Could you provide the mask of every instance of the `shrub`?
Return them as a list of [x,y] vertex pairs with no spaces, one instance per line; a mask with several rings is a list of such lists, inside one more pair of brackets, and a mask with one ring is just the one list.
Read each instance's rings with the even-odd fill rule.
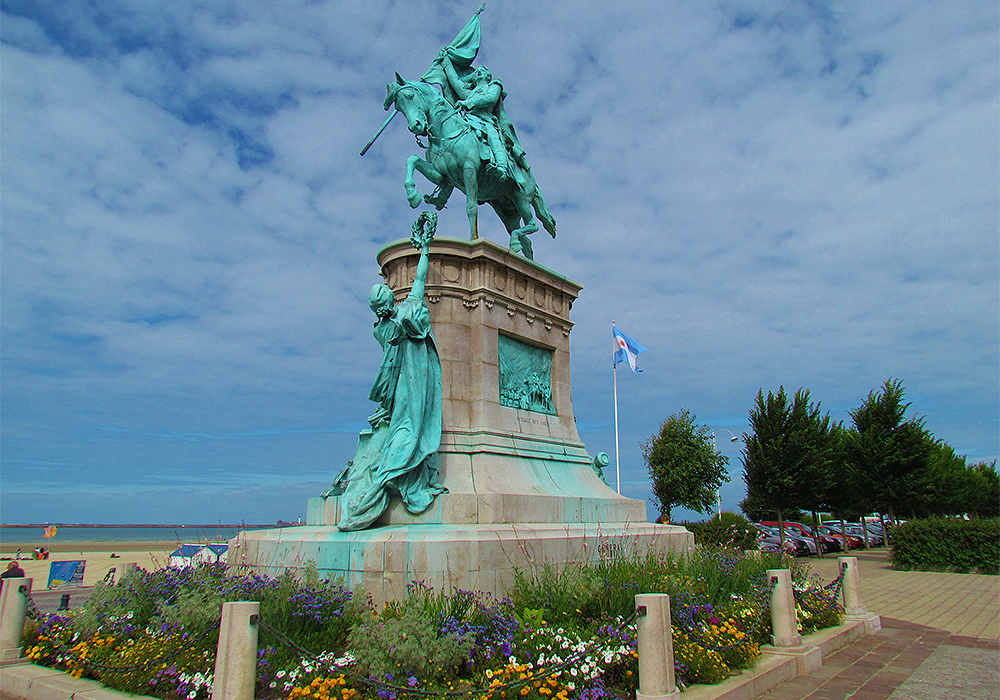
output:
[[394,617],[360,624],[351,631],[348,638],[348,649],[357,660],[356,670],[362,675],[390,681],[412,677],[423,679],[432,678],[439,680],[445,677],[457,675],[457,669],[470,658],[475,643],[468,638],[442,632],[439,626],[420,609],[415,606],[406,606]]
[[978,572],[995,575],[1000,573],[1000,520],[933,519],[910,521],[893,528],[891,541],[893,566],[897,569],[905,570],[952,571],[961,573]]
[[469,674],[476,661],[488,662],[494,658],[508,658],[519,626],[511,601],[494,601],[490,596],[470,591],[455,590],[450,594],[434,591],[420,581],[408,585],[408,596],[404,601],[387,603],[380,615],[373,615],[352,629],[347,640],[348,653],[356,660],[355,668],[364,675],[384,679],[388,677],[436,681]]
[[707,523],[685,523],[686,527],[695,535],[696,544],[744,550],[756,550],[759,532],[746,518],[731,512],[724,512],[720,515],[713,516]]

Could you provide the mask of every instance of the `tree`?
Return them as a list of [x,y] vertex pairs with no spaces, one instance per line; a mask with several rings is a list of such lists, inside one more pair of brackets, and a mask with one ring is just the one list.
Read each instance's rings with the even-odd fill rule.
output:
[[[846,454],[847,446],[852,438],[850,434],[852,430],[844,427],[842,423],[831,424],[830,438],[833,458],[830,471],[831,479],[824,500],[826,509],[835,514],[839,520],[844,521],[846,516],[853,520],[857,516],[863,516],[872,506],[869,495],[859,488],[859,479]],[[841,534],[844,552],[848,552],[850,547],[846,529],[842,529]]]
[[970,511],[980,518],[995,518],[1000,517],[1000,480],[996,468],[996,461],[989,463],[979,463],[969,467],[969,473],[972,484],[971,492],[972,496],[970,507]]
[[957,455],[952,447],[941,441],[935,440],[928,433],[927,438],[930,443],[928,450],[928,465],[925,472],[926,477],[925,490],[917,502],[925,514],[960,515],[973,510],[972,503],[973,478],[967,467],[965,458]]
[[901,380],[888,379],[879,391],[873,390],[859,408],[849,412],[853,420],[855,430],[849,433],[848,456],[862,487],[878,505],[881,512],[888,510],[892,519],[896,520],[895,509],[909,506],[912,512],[917,502],[924,495],[928,482],[928,470],[932,442],[928,440],[922,418],[903,419],[910,404],[903,402],[904,390]]
[[730,481],[727,472],[728,458],[718,453],[713,445],[712,435],[708,425],[696,426],[694,417],[689,411],[682,409],[677,413],[671,414],[656,433],[641,445],[652,482],[654,496],[659,505],[662,517],[669,523],[671,509],[677,505],[702,513],[710,511],[715,502],[715,494],[724,482]]
[[[767,503],[762,503],[759,498],[754,497],[748,491],[748,495],[738,504],[741,511],[748,520],[752,522],[758,522],[778,519],[778,511]],[[785,509],[782,513],[784,520],[802,522],[806,514],[802,511],[797,509],[789,510]]]
[[818,406],[811,403],[808,390],[799,389],[790,403],[782,385],[777,394],[769,392],[767,398],[759,391],[750,418],[752,430],[743,449],[744,477],[748,492],[747,503],[758,509],[772,509],[777,512],[780,531],[784,534],[784,517],[787,510],[800,508],[814,510],[822,504],[829,488],[832,451],[829,416],[821,416]]

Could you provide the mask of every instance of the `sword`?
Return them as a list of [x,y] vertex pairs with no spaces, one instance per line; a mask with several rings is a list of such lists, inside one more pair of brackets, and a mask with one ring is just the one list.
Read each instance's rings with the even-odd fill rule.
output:
[[364,156],[367,151],[370,147],[383,131],[384,131],[391,121],[400,110],[393,110],[395,111],[391,114],[378,131],[360,152],[360,156]]

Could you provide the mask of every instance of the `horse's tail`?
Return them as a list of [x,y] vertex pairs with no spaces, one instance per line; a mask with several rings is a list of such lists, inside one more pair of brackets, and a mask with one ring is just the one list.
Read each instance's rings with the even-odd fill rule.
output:
[[532,205],[537,216],[542,223],[545,229],[554,239],[556,236],[556,221],[548,209],[540,190],[536,185],[534,195],[532,199]]

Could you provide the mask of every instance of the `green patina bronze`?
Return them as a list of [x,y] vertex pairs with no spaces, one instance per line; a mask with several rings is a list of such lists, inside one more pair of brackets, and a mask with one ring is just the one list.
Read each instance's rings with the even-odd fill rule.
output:
[[430,213],[423,213],[414,227],[413,245],[421,251],[411,292],[401,303],[395,304],[393,291],[385,285],[375,285],[369,294],[370,306],[378,318],[373,333],[383,350],[383,359],[369,398],[380,405],[369,421],[372,429],[362,433],[354,459],[325,495],[341,495],[340,530],[360,530],[371,526],[388,507],[392,492],[399,492],[406,510],[417,515],[431,506],[437,495],[447,490],[438,481],[438,453],[442,431],[441,366],[431,328],[429,310],[423,298],[429,264],[429,251],[434,225],[425,234],[423,225]]
[[499,395],[501,404],[513,408],[554,415],[556,414],[552,399],[551,378],[552,352],[520,341],[516,339],[500,334],[498,340],[499,372]]
[[[472,67],[480,46],[480,9],[449,46],[445,47],[419,81],[406,81],[397,73],[395,82],[388,84],[384,109],[393,107],[406,118],[409,130],[416,135],[419,144],[422,136],[427,138],[426,157],[409,156],[404,184],[410,206],[417,208],[422,201],[442,210],[455,187],[465,193],[471,239],[478,239],[478,204],[487,202],[493,207],[510,235],[510,249],[533,260],[533,253],[529,235],[538,230],[537,216],[546,230],[555,238],[556,223],[547,207],[504,106],[505,91],[501,82],[484,66]],[[436,186],[433,194],[421,196],[414,183],[414,171],[419,172]]]

